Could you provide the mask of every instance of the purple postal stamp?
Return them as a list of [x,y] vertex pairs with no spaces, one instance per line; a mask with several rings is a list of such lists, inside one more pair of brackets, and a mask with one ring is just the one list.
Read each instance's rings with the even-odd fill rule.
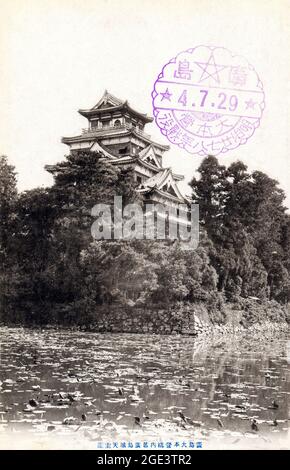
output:
[[172,143],[177,145],[192,154],[205,155],[216,155],[226,152],[246,143],[259,125],[264,107],[264,97],[263,86],[255,70],[243,57],[234,55],[227,49],[220,47],[199,46],[182,52],[164,66],[155,83],[152,95],[155,120],[162,133]]

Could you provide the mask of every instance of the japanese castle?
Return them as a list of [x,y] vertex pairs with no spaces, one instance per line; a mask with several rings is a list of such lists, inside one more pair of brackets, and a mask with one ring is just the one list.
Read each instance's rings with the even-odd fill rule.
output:
[[88,127],[82,130],[82,134],[71,137],[63,137],[62,142],[69,146],[71,152],[81,150],[98,152],[115,165],[128,165],[133,166],[135,179],[138,184],[137,191],[143,195],[145,201],[162,204],[170,207],[177,207],[188,202],[178,189],[178,183],[185,177],[173,173],[171,168],[163,168],[162,159],[164,152],[169,150],[169,146],[154,142],[148,134],[144,132],[145,125],[153,121],[153,118],[139,112],[132,108],[127,101],[122,101],[106,91],[99,102],[92,109],[80,109],[79,113],[88,120]]

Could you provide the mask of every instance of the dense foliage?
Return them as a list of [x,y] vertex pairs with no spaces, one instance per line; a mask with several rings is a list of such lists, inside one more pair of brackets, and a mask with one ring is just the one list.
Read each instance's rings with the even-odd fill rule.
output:
[[250,173],[242,162],[235,162],[226,169],[214,156],[205,158],[198,170],[199,175],[191,181],[193,201],[200,205],[200,243],[196,250],[184,251],[178,242],[136,240],[126,241],[110,240],[94,241],[91,234],[92,219],[91,210],[96,203],[112,203],[115,195],[122,196],[125,203],[141,200],[135,190],[136,185],[132,169],[116,167],[95,153],[80,152],[71,154],[62,162],[49,169],[54,174],[54,185],[49,188],[38,188],[17,194],[15,170],[4,157],[0,157],[0,259],[1,263],[0,284],[0,317],[2,321],[33,324],[53,323],[70,324],[87,324],[97,315],[99,305],[118,303],[131,307],[154,304],[173,305],[182,302],[188,305],[202,302],[221,320],[224,305],[228,302],[242,305],[250,297],[286,304],[290,301],[290,218],[283,204],[285,197],[277,182],[261,172]]
[[220,164],[215,157],[207,157],[202,163],[199,169],[200,179],[192,178],[193,200],[200,205],[201,223],[205,228],[213,245],[209,253],[211,263],[218,275],[218,289],[225,293],[227,299],[231,300],[238,296],[255,296],[263,299],[270,298],[286,304],[290,299],[289,250],[290,243],[289,232],[290,217],[283,204],[285,197],[277,182],[260,171],[256,171],[251,174],[247,171],[247,167],[241,162],[235,162],[227,168]]

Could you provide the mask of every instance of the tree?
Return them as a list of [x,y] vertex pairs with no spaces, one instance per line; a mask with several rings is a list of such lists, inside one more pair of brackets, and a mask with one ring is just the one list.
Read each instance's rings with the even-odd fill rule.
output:
[[200,205],[201,221],[213,244],[209,252],[211,263],[218,274],[218,287],[230,301],[240,296],[254,295],[263,298],[268,297],[278,299],[285,299],[289,290],[289,266],[286,261],[285,250],[287,243],[287,223],[285,223],[285,208],[283,204],[285,197],[277,182],[262,172],[256,171],[250,174],[246,165],[239,161],[233,163],[227,169],[219,164],[217,160],[212,157],[207,157],[198,168],[201,177],[192,179],[193,199]]
[[16,260],[17,276],[10,286],[10,304],[24,322],[43,323],[56,320],[65,311],[69,317],[78,313],[78,304],[82,298],[81,279],[82,274],[81,253],[92,243],[91,227],[94,221],[91,212],[92,207],[99,202],[112,204],[115,195],[122,196],[125,203],[136,196],[132,168],[120,169],[104,159],[100,154],[87,152],[73,152],[64,161],[48,168],[54,176],[54,185],[50,188],[38,188],[22,193],[18,199],[16,206],[17,215],[14,244]]
[[183,250],[179,242],[177,241],[173,243],[160,241],[139,241],[135,243],[135,249],[142,252],[150,260],[154,263],[156,267],[154,272],[157,276],[157,287],[151,294],[152,302],[173,304],[180,301],[187,301],[191,302],[207,300],[212,292],[216,291],[216,285],[217,277],[214,269],[210,264],[208,254],[208,247],[209,241],[204,237],[201,241],[200,246],[195,250]]
[[97,303],[108,303],[117,302],[128,305],[142,304],[149,299],[152,292],[156,290],[157,286],[157,277],[156,272],[157,264],[149,260],[144,253],[139,252],[135,250],[132,242],[108,241],[94,242],[85,250],[82,253],[82,261],[84,276],[84,280],[86,287],[86,293]]
[[0,159],[0,218],[1,222],[0,229],[0,262],[5,264],[9,261],[8,258],[11,253],[11,242],[14,235],[13,228],[13,222],[15,218],[15,204],[17,197],[17,189],[16,185],[17,183],[15,170],[14,166],[10,165],[6,156],[1,156]]
[[199,172],[200,176],[198,179],[194,177],[191,181],[190,185],[192,189],[192,198],[194,203],[199,204],[200,222],[202,226],[205,226],[210,237],[218,234],[222,226],[226,201],[228,197],[228,189],[229,185],[226,176],[226,166],[220,165],[216,157],[208,156],[202,162],[197,171]]
[[6,156],[1,156],[0,159],[0,264],[1,268],[0,275],[0,318],[4,318],[7,314],[7,309],[9,309],[9,294],[12,288],[10,287],[13,276],[14,254],[14,249],[13,245],[15,236],[15,229],[14,225],[15,221],[15,205],[17,198],[16,175],[14,166],[10,165]]
[[[65,311],[68,316],[77,313],[79,303],[86,294],[82,285],[84,273],[83,254],[88,250],[92,240],[91,228],[94,220],[90,212],[94,206],[99,203],[112,205],[114,201],[114,196],[122,196],[124,205],[138,198],[132,168],[119,168],[113,165],[96,152],[73,152],[62,162],[48,168],[54,176],[54,184],[50,191],[50,196],[54,202],[54,206],[58,208],[55,215],[49,243],[49,258],[44,275],[50,302],[54,302],[56,310]],[[91,256],[96,258],[98,254],[90,252]],[[91,288],[97,290],[97,285]],[[89,293],[88,302],[91,297]],[[103,265],[103,270],[107,269]]]

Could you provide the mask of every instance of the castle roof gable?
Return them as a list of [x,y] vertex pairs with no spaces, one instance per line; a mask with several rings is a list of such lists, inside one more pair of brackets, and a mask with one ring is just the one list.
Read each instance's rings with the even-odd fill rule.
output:
[[141,188],[141,192],[149,192],[155,190],[161,191],[168,194],[168,193],[180,200],[184,201],[184,198],[179,189],[176,183],[175,175],[172,172],[171,168],[165,168],[164,170],[158,173],[152,177],[148,179],[143,183]]
[[89,109],[80,109],[79,112],[82,115],[87,118],[100,115],[106,112],[119,111],[124,110],[146,123],[152,122],[153,118],[137,111],[130,106],[127,100],[123,101],[111,94],[106,90],[101,98],[95,106]]

